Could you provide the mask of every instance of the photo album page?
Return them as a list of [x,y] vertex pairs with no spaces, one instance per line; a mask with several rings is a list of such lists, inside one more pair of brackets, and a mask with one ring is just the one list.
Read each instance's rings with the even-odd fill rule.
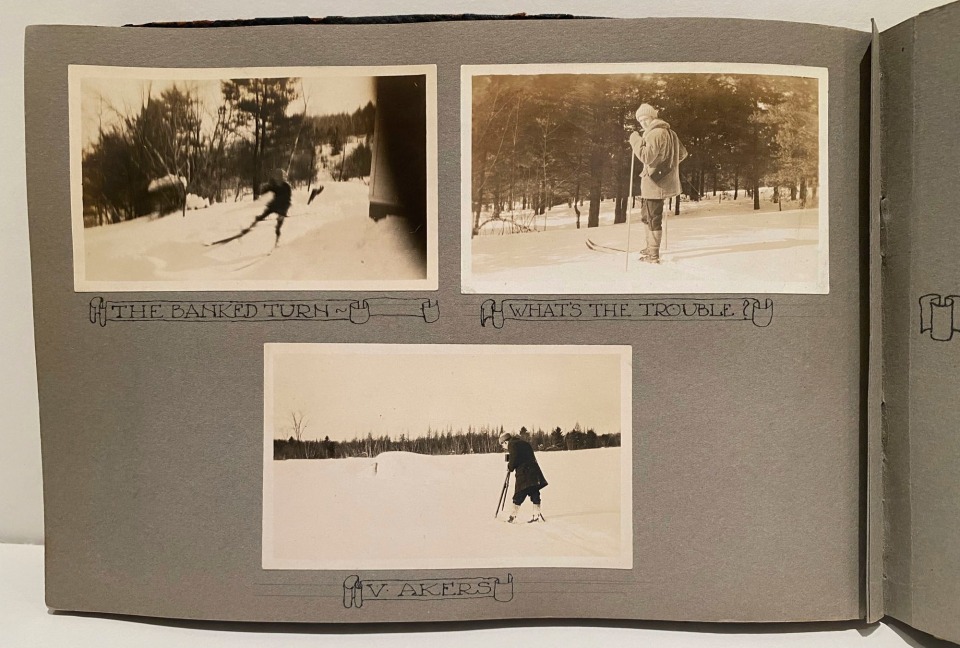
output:
[[568,617],[743,622],[852,620],[866,617],[864,510],[868,301],[870,33],[811,25],[719,19],[532,19],[189,28],[31,26],[26,35],[27,166],[45,497],[47,605],[56,610],[195,619],[350,623]]

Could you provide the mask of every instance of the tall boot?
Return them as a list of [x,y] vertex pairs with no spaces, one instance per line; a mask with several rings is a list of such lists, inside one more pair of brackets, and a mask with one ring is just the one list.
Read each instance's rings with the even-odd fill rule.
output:
[[527,522],[532,523],[541,522],[545,521],[541,511],[540,505],[536,504],[533,507],[533,513],[531,519]]
[[646,255],[641,256],[640,260],[645,262],[657,264],[660,262],[659,251],[662,238],[662,230],[651,231],[651,238],[650,253]]
[[512,523],[516,520],[519,510],[520,506],[516,504],[512,504],[512,508],[507,520],[508,523]]
[[640,251],[640,258],[648,256],[652,253],[653,245],[653,241],[652,232],[648,224],[644,223],[645,237],[646,247]]

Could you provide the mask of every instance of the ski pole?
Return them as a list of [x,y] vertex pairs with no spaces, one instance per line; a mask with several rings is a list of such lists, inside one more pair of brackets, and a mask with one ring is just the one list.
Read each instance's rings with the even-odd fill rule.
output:
[[499,514],[505,504],[509,483],[510,473],[508,469],[505,479],[504,483],[498,503],[498,506],[495,515],[495,519]]
[[629,192],[628,197],[629,203],[627,213],[627,239],[625,257],[625,271],[629,270],[630,237],[632,220],[633,206],[633,191],[635,155],[631,145],[631,160],[630,169]]

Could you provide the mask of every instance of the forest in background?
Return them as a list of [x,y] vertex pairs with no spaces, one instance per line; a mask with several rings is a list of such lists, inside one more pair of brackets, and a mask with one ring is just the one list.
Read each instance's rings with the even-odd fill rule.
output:
[[[320,459],[362,457],[374,457],[384,452],[397,451],[434,455],[494,453],[503,451],[498,439],[505,430],[503,426],[492,426],[468,427],[466,431],[449,427],[442,429],[429,428],[423,436],[410,437],[403,433],[395,439],[388,435],[357,437],[348,441],[331,441],[328,436],[321,440],[308,440],[303,438],[307,428],[306,418],[301,414],[291,414],[290,435],[288,439],[273,439],[274,460],[299,459]],[[548,431],[538,428],[534,432],[523,426],[514,433],[529,442],[536,451],[574,450],[607,447],[619,447],[621,443],[621,433],[598,434],[591,428],[584,429],[578,423],[566,431],[559,426]]]
[[[735,200],[744,192],[753,199],[753,209],[760,209],[760,186],[773,186],[773,201],[804,207],[817,195],[819,168],[818,79],[760,74],[573,74],[473,76],[472,108],[472,235],[482,234],[485,225],[508,219],[516,225],[512,231],[527,231],[536,217],[561,204],[574,208],[581,228],[581,207],[586,203],[585,227],[598,227],[601,201],[615,199],[615,223],[626,222],[630,181],[629,131],[640,130],[634,112],[644,102],[660,109],[660,118],[668,122],[690,155],[680,167],[683,193],[690,200],[698,200],[709,192],[732,191]],[[634,170],[634,196],[639,196],[641,163]],[[679,214],[679,200],[673,205]]]
[[335,181],[370,175],[371,144],[376,110],[372,101],[350,114],[309,115],[309,101],[298,78],[256,78],[220,80],[220,103],[208,106],[191,82],[176,83],[157,94],[145,80],[140,106],[114,106],[100,97],[96,140],[82,152],[84,226],[106,225],[150,214],[185,210],[189,193],[213,203],[239,199],[250,191],[255,199],[274,168],[285,169],[291,184],[311,187],[321,168],[327,168]]

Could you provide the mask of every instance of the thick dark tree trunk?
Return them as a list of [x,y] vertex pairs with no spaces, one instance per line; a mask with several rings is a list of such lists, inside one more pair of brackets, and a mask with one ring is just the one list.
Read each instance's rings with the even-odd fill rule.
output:
[[734,177],[734,200],[738,199],[739,187],[739,170],[736,170]]
[[752,194],[754,206],[754,210],[760,210],[760,200],[759,181],[759,177],[755,175],[753,179]]

